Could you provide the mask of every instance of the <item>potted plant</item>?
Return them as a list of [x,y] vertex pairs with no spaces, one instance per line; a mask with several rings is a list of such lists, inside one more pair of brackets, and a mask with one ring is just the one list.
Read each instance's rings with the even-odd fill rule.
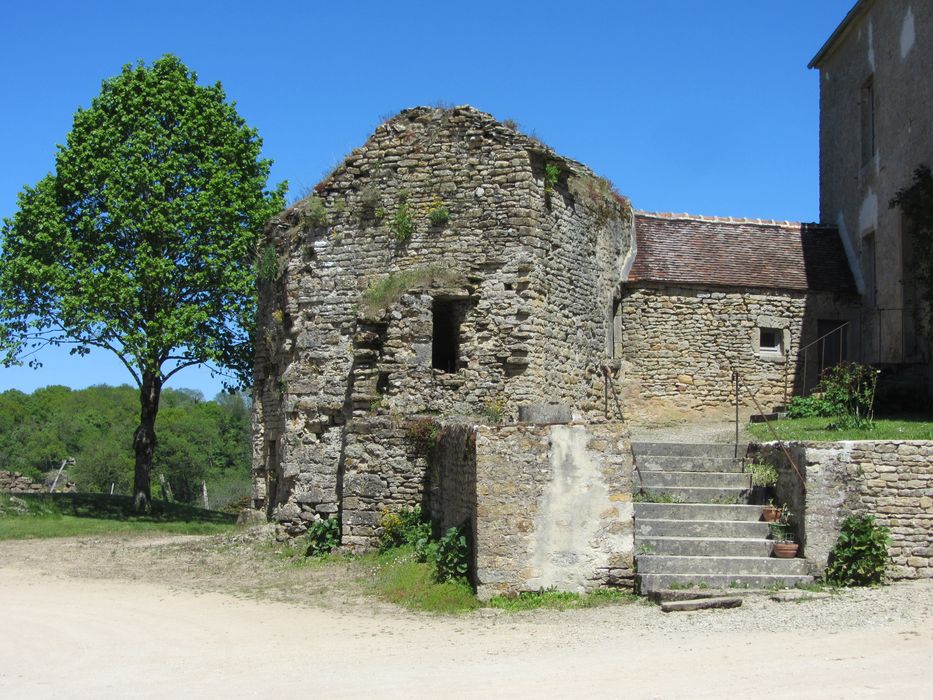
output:
[[746,465],[746,473],[751,477],[751,485],[750,502],[756,504],[764,504],[774,497],[774,487],[777,481],[778,477],[777,469],[771,464],[756,461]]
[[799,544],[795,542],[793,529],[789,521],[792,515],[785,505],[780,509],[780,517],[778,521],[769,523],[770,534],[772,541],[772,552],[775,557],[780,558],[795,558],[799,549]]
[[762,518],[765,522],[774,523],[778,522],[780,518],[782,509],[774,504],[773,499],[769,499],[769,502],[762,507]]

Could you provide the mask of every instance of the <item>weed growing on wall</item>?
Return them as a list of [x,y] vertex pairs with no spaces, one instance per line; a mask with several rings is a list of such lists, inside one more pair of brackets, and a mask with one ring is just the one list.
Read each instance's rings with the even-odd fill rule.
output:
[[559,168],[555,163],[547,162],[544,167],[544,190],[546,195],[550,195],[554,190],[558,182],[559,174]]
[[450,217],[447,207],[441,201],[432,202],[432,205],[428,213],[428,217],[432,226],[439,227],[447,224]]
[[507,411],[507,403],[504,397],[499,397],[485,401],[483,412],[487,421],[493,424],[499,424],[503,422]]
[[408,193],[403,192],[399,195],[398,206],[395,213],[392,218],[390,225],[397,241],[401,243],[408,241],[413,233],[414,227],[414,220]]
[[261,250],[256,263],[256,274],[258,279],[262,282],[270,283],[276,280],[280,274],[279,262],[275,247],[271,244],[267,244]]
[[459,277],[447,268],[437,265],[424,265],[400,272],[389,274],[372,282],[362,296],[360,311],[367,317],[372,317],[388,308],[400,299],[402,295],[416,288],[425,287],[438,283],[449,284],[455,282]]
[[888,528],[878,525],[873,516],[850,516],[843,523],[838,540],[830,554],[828,566],[824,574],[825,581],[830,584],[846,586],[857,586],[876,585],[882,583],[889,560],[888,550],[891,540]]
[[328,224],[328,213],[325,205],[323,201],[320,197],[314,196],[309,199],[306,211],[304,215],[304,220],[312,226],[316,227]]
[[438,582],[466,580],[469,568],[469,548],[465,528],[461,527],[450,527],[437,543],[435,557],[435,577]]

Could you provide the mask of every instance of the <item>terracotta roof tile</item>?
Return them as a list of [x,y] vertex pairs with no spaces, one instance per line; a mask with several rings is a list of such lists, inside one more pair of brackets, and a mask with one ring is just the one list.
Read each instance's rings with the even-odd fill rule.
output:
[[629,281],[653,281],[702,284],[721,286],[843,292],[855,294],[855,286],[842,243],[835,227],[769,220],[698,216],[683,214],[636,212],[635,221],[638,251],[629,276]]

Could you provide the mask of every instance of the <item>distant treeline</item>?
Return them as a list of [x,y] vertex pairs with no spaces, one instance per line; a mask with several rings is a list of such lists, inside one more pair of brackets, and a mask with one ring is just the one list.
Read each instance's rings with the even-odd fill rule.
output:
[[[0,394],[0,469],[18,471],[38,479],[59,468],[62,460],[73,456],[76,465],[67,469],[68,478],[76,483],[81,491],[109,492],[113,483],[115,493],[129,493],[133,484],[134,455],[131,442],[139,417],[139,390],[126,385],[115,387],[102,385],[76,391],[62,386],[49,386],[29,394],[11,389]],[[191,503],[200,498],[201,482],[206,480],[212,507],[218,507],[249,494],[250,448],[250,402],[245,394],[221,394],[207,402],[199,391],[184,389],[164,389],[156,426],[158,441],[152,468],[154,497],[160,498],[159,476],[163,474],[176,500]]]

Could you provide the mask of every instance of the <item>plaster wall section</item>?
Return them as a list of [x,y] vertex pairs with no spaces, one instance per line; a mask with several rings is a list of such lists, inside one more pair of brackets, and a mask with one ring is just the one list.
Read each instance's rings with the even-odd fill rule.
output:
[[843,521],[850,515],[875,517],[878,524],[888,527],[892,536],[890,577],[896,579],[933,578],[933,441],[853,441],[833,443],[790,443],[785,447],[805,479],[803,483],[796,476],[783,450],[774,443],[750,446],[750,457],[763,459],[777,466],[779,471],[777,494],[780,501],[787,503],[792,512],[802,550],[814,574],[821,573],[837,540]]
[[865,288],[862,360],[868,362],[901,363],[929,359],[929,349],[917,338],[916,293],[911,285],[904,286],[904,271],[910,255],[903,244],[901,212],[888,206],[896,191],[911,184],[912,171],[921,163],[933,167],[933,81],[928,80],[933,71],[933,4],[914,0],[887,0],[865,3],[866,10],[853,22],[818,63],[820,74],[820,213],[822,223],[837,225],[847,239]]
[[477,593],[484,599],[500,594],[508,595],[550,587],[581,592],[608,585],[631,587],[634,575],[633,552],[632,461],[627,433],[620,423],[564,425],[480,426],[476,436],[476,471],[477,477],[475,530]]
[[[817,338],[817,320],[850,321],[848,356],[853,352],[851,340],[858,337],[858,301],[850,297],[825,293],[784,292],[775,290],[738,290],[727,288],[674,286],[645,283],[625,286],[620,310],[621,339],[617,353],[623,358],[623,386],[626,393],[650,401],[664,401],[684,408],[701,409],[734,405],[733,370],[737,371],[765,409],[785,402],[785,389],[790,397],[806,375],[808,387],[816,383],[819,368],[817,354],[811,347],[806,362],[798,350]],[[759,342],[761,328],[778,329],[782,335],[781,353],[762,352]],[[752,401],[743,389],[739,398],[746,406]]]
[[[563,402],[581,416],[600,415],[600,364],[605,358],[611,318],[607,311],[633,241],[631,206],[585,168],[472,107],[406,110],[381,126],[306,198],[270,222],[259,259],[263,262],[255,373],[254,498],[295,534],[311,520],[341,512],[348,446],[356,440],[345,427],[352,421],[386,416],[398,423],[411,415],[480,416],[494,403],[508,420],[521,404]],[[449,366],[438,368],[435,342],[442,331],[454,347]],[[423,477],[424,467],[409,459],[412,480]],[[439,209],[447,210],[446,220],[430,216]]]

